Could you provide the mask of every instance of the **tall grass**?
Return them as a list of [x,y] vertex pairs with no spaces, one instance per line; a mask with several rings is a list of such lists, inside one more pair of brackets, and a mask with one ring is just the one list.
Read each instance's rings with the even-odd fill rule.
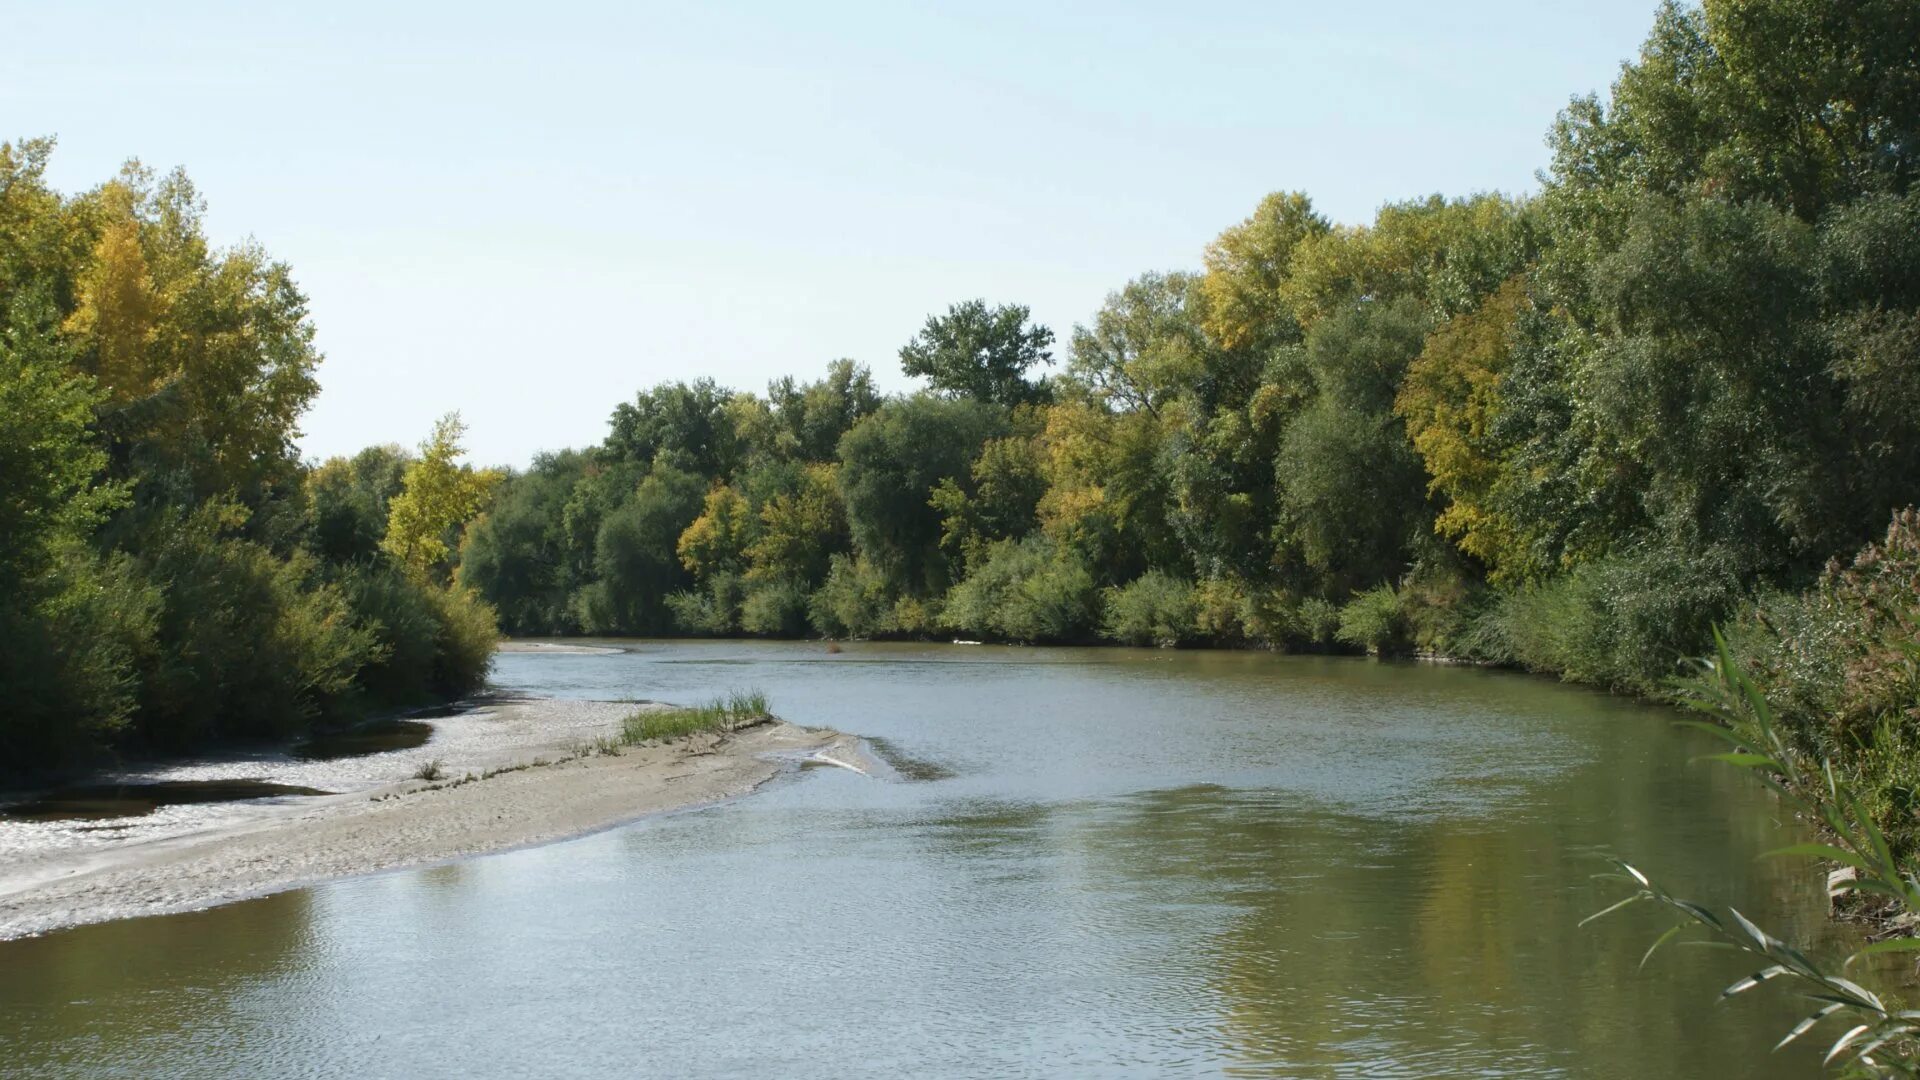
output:
[[659,710],[644,710],[633,713],[624,720],[621,731],[621,743],[632,744],[651,740],[674,739],[706,731],[733,731],[772,719],[767,695],[756,689],[736,690],[699,705]]

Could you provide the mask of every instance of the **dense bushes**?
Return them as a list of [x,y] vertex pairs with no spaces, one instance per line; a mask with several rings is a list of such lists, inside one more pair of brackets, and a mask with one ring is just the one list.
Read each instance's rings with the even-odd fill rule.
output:
[[1073,553],[1035,537],[1019,542],[1004,540],[992,544],[978,567],[948,593],[941,615],[943,624],[960,634],[1019,642],[1068,642],[1086,639],[1093,629],[1098,605],[1098,593],[1092,571]]
[[1195,588],[1191,583],[1156,570],[1152,571],[1123,586],[1110,588],[1107,593],[1103,629],[1109,637],[1128,644],[1172,646],[1192,642],[1198,634]]
[[1830,564],[1814,587],[1801,594],[1773,593],[1752,606],[1728,630],[1731,654],[1773,705],[1779,727],[1797,751],[1814,760],[1826,760],[1870,798],[1881,827],[1908,851],[1920,844],[1920,650],[1920,509],[1898,512],[1881,540],[1860,551],[1851,561]]
[[96,190],[65,198],[44,183],[50,141],[0,144],[0,638],[0,773],[10,777],[83,763],[115,748],[182,749],[211,739],[284,735],[318,722],[345,722],[370,709],[470,691],[484,678],[495,638],[492,610],[475,594],[446,585],[443,565],[408,568],[388,553],[392,504],[411,498],[421,512],[402,516],[429,552],[466,522],[431,492],[475,494],[483,478],[451,463],[452,439],[429,444],[443,456],[437,471],[391,447],[306,469],[293,454],[294,424],[316,391],[313,329],[289,271],[251,244],[217,251],[202,234],[200,199],[182,173],[159,177],[135,164]]

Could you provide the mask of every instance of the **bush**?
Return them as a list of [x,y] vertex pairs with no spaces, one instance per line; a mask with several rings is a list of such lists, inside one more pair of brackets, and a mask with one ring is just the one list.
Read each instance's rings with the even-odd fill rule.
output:
[[1771,594],[1744,611],[1728,634],[1730,652],[1772,704],[1784,737],[1799,754],[1831,762],[1838,773],[1856,785],[1874,818],[1903,851],[1920,848],[1920,760],[1913,752],[1920,744],[1920,511],[1909,509],[1896,514],[1882,541],[1865,547],[1850,564],[1831,563],[1816,584],[1801,595]]
[[1197,637],[1195,590],[1191,583],[1158,571],[1150,571],[1128,585],[1106,589],[1103,631],[1109,638],[1129,644],[1171,647],[1192,641]]
[[667,596],[665,602],[672,613],[675,628],[683,633],[698,636],[721,637],[733,634],[738,629],[742,587],[739,576],[727,573],[719,573],[710,578],[702,589],[678,591]]
[[740,609],[740,628],[748,634],[782,638],[804,637],[808,629],[808,607],[809,593],[804,583],[792,579],[755,583],[749,587]]
[[1383,656],[1403,654],[1411,650],[1410,628],[1401,608],[1401,596],[1391,584],[1384,584],[1357,594],[1339,613],[1335,639],[1346,644],[1365,649],[1369,653]]
[[123,555],[103,561],[77,546],[64,551],[48,575],[22,585],[0,600],[0,687],[6,687],[7,707],[0,710],[0,778],[26,774],[32,769],[72,765],[104,748],[125,728],[137,705],[136,658],[152,653],[159,594]]
[[358,621],[341,589],[320,579],[318,560],[302,550],[283,560],[261,545],[226,534],[244,521],[244,514],[229,504],[207,503],[186,517],[158,523],[145,573],[161,589],[154,648],[139,664],[142,691],[137,723],[141,735],[160,746],[182,746],[211,738],[290,734],[337,705],[355,687],[355,674],[380,653],[376,634]]
[[456,585],[448,588],[426,587],[426,595],[439,623],[431,687],[440,696],[463,696],[481,689],[491,669],[500,635],[495,611],[476,591]]
[[1266,636],[1249,629],[1251,625],[1266,625],[1250,608],[1253,599],[1240,581],[1224,578],[1210,578],[1198,584],[1194,592],[1196,630],[1201,637],[1216,645],[1239,644],[1251,638],[1258,639]]
[[1093,624],[1098,595],[1090,568],[1075,553],[1036,536],[1023,541],[999,541],[991,544],[972,573],[948,593],[943,614],[947,627],[965,634],[1023,642],[1079,640],[1087,635]]
[[384,561],[349,569],[342,575],[341,588],[358,624],[372,635],[375,647],[356,679],[363,704],[374,706],[410,705],[439,698],[463,696],[481,688],[492,663],[498,633],[493,610],[472,590],[457,586],[442,588],[405,573],[390,562]]
[[1563,679],[1642,694],[1660,694],[1679,672],[1682,658],[1699,651],[1711,638],[1711,625],[1731,611],[1740,591],[1734,575],[1706,559],[1687,561],[1652,548],[1586,563],[1557,578],[1499,596],[1459,635],[1463,650],[1478,658],[1560,675]]
[[885,632],[892,624],[891,609],[885,577],[866,560],[836,554],[831,560],[827,579],[809,600],[809,617],[816,631],[823,636],[864,638]]

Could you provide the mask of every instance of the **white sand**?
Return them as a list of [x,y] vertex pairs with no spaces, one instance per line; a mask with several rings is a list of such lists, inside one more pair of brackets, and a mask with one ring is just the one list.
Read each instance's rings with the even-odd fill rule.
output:
[[[864,772],[871,763],[856,738],[775,722],[723,736],[709,735],[566,759],[596,736],[610,733],[639,705],[521,698],[437,721],[433,741],[421,748],[329,762],[300,762],[278,755],[204,761],[122,776],[126,779],[211,779],[243,776],[344,792],[337,795],[161,810],[122,829],[88,829],[103,823],[47,824],[7,823],[0,830],[0,940],[83,923],[200,908],[329,880],[568,838],[651,814],[743,795],[801,760],[820,754]],[[433,783],[409,778],[427,760],[440,760],[446,778]],[[465,776],[537,762],[547,763],[465,782]]]

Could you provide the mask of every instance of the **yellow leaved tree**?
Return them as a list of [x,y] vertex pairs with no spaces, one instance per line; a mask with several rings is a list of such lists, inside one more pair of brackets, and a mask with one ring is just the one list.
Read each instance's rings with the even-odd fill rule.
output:
[[491,492],[503,476],[496,470],[476,470],[459,460],[465,453],[460,443],[466,428],[456,411],[436,422],[432,435],[421,447],[421,457],[406,468],[400,493],[390,502],[387,530],[381,546],[411,573],[445,584],[449,579],[450,538],[483,509]]

